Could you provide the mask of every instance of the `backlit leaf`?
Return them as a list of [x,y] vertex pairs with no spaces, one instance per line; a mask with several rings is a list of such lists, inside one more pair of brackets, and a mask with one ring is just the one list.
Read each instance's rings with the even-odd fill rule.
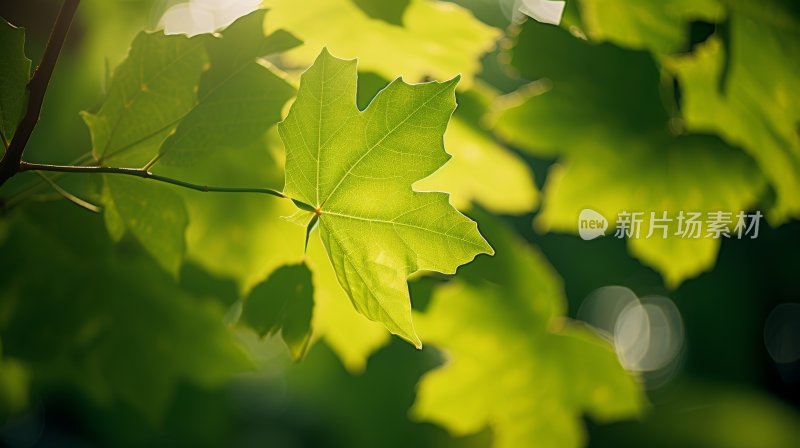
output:
[[592,40],[601,41],[607,40],[622,46],[633,48],[647,48],[656,53],[670,53],[683,49],[688,43],[690,32],[690,22],[701,20],[712,23],[721,22],[725,17],[725,10],[719,0],[639,0],[635,1],[611,0],[580,0],[581,14],[588,35]]
[[283,51],[298,45],[299,41],[291,35],[279,30],[268,36],[262,34],[265,11],[259,10],[240,19],[224,30],[219,38],[207,40],[209,64],[201,79],[197,93],[198,103],[178,126],[175,133],[166,140],[161,148],[162,161],[174,164],[190,164],[212,151],[235,150],[258,139],[271,126],[279,121],[282,107],[294,94],[294,88],[268,67],[257,62],[256,58]]
[[564,318],[565,301],[560,280],[541,254],[521,241],[509,230],[487,216],[482,216],[487,233],[498,249],[498,257],[483,260],[460,275],[461,279],[436,289],[428,309],[415,317],[422,337],[444,351],[446,364],[422,377],[411,413],[415,418],[440,423],[457,435],[471,434],[490,426],[494,434],[494,448],[530,446],[553,447],[580,447],[585,438],[580,415],[586,413],[595,420],[608,421],[637,415],[643,409],[644,397],[640,384],[622,368],[611,346],[585,326]]
[[411,85],[397,79],[379,94],[363,113],[356,106],[356,62],[338,59],[323,50],[314,65],[303,75],[297,99],[279,129],[287,151],[285,194],[318,208],[320,234],[340,282],[358,311],[369,318],[383,323],[390,331],[419,346],[420,342],[413,328],[406,279],[408,275],[419,270],[433,270],[449,274],[481,253],[494,253],[477,230],[477,225],[449,205],[446,193],[414,193],[411,184],[431,174],[449,159],[441,140],[455,105],[455,85],[458,80]]
[[161,33],[142,33],[134,40],[128,57],[114,72],[106,101],[97,114],[84,113],[84,119],[90,128],[95,157],[106,164],[143,165],[159,154],[164,161],[174,164],[189,164],[213,151],[240,147],[262,136],[267,129],[279,120],[281,107],[294,94],[294,88],[265,65],[258,62],[256,58],[297,46],[299,41],[288,33],[278,30],[266,38],[263,34],[264,10],[258,10],[233,23],[218,36],[203,34],[191,38],[181,35],[165,35]]
[[[411,0],[402,14],[402,24],[392,23],[372,17],[351,0],[315,0],[300,2],[293,0],[267,0],[264,6],[271,9],[267,29],[284,29],[294,34],[304,41],[304,45],[283,55],[288,62],[303,67],[310,65],[324,46],[345,58],[358,58],[362,70],[374,72],[386,79],[393,79],[399,75],[412,82],[424,81],[427,77],[437,79],[448,79],[460,74],[463,78],[459,88],[469,88],[480,67],[479,57],[493,48],[501,32],[478,21],[469,11],[452,3],[428,0]],[[381,4],[382,9],[394,9],[391,5]]]
[[666,65],[676,72],[684,94],[683,113],[688,128],[695,131],[717,133],[733,145],[738,145],[756,161],[776,192],[776,201],[768,216],[774,224],[780,224],[792,217],[800,217],[800,136],[798,132],[800,120],[800,104],[795,100],[796,92],[800,91],[800,63],[796,56],[800,50],[800,33],[796,28],[784,29],[734,12],[731,18],[731,45],[726,49],[718,37],[711,38],[690,55],[673,58]]
[[[501,137],[538,156],[560,158],[551,170],[545,186],[542,210],[535,221],[539,230],[577,232],[580,210],[587,208],[599,211],[611,222],[612,229],[619,213],[639,211],[645,214],[669,212],[674,218],[680,210],[704,213],[718,211],[737,212],[749,209],[758,203],[765,186],[763,177],[746,155],[715,137],[682,133],[664,103],[659,68],[648,53],[621,49],[609,44],[593,44],[574,37],[564,30],[528,21],[518,38],[512,63],[530,78],[547,77],[526,90],[509,95],[500,102],[495,129]],[[671,288],[714,265],[720,241],[706,238],[688,239],[672,234],[667,237],[629,239],[629,248],[635,256],[661,272]],[[582,68],[588,64],[594,67],[592,77],[586,77]]]

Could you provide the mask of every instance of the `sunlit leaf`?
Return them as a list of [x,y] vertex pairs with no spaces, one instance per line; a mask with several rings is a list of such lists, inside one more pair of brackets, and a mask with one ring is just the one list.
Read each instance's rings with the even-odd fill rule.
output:
[[[264,5],[271,10],[266,29],[286,29],[304,41],[304,45],[285,54],[284,58],[291,63],[303,67],[311,64],[324,46],[341,57],[358,58],[362,70],[374,72],[387,79],[403,76],[407,81],[418,82],[427,78],[448,79],[460,74],[463,78],[459,88],[468,88],[480,68],[479,57],[494,48],[495,40],[500,37],[499,31],[480,22],[468,11],[455,4],[429,0],[411,0],[402,15],[402,25],[373,18],[351,0],[317,0],[302,2],[291,0],[267,0]],[[380,8],[394,9],[383,3]]]
[[277,31],[269,36],[263,36],[264,10],[259,10],[240,19],[224,30],[219,38],[206,41],[209,63],[201,79],[197,93],[198,102],[160,149],[163,162],[178,164],[194,163],[199,158],[213,151],[235,150],[258,139],[271,126],[280,120],[281,107],[294,95],[294,89],[284,80],[267,67],[257,62],[256,58],[283,51],[298,45],[299,41],[286,32]]
[[588,37],[593,40],[602,41],[608,40],[622,46],[633,48],[646,48],[658,53],[666,54],[681,50],[688,44],[690,33],[690,22],[702,20],[711,23],[717,23],[725,20],[725,10],[719,0],[638,0],[633,2],[620,0],[580,0],[581,15]]
[[[450,193],[450,203],[460,210],[468,210],[474,202],[496,213],[516,214],[528,212],[538,205],[538,192],[530,169],[522,158],[495,141],[486,129],[484,118],[497,94],[492,87],[477,81],[469,91],[456,92],[458,105],[445,133],[445,148],[452,157],[445,165],[430,176],[413,184],[416,191],[445,191]],[[390,83],[376,74],[361,72],[358,81],[358,107],[364,109],[375,95]]]
[[483,117],[487,113],[489,104],[498,95],[487,86],[477,83],[473,89],[458,95],[459,105],[445,134],[445,148],[454,157],[432,175],[414,185],[415,189],[421,191],[450,191],[450,201],[455,207],[466,211],[474,202],[495,213],[512,214],[519,214],[531,211],[538,205],[539,195],[530,169],[522,158],[494,140],[482,122]]
[[[278,217],[291,215],[295,208],[287,201],[279,201],[259,195],[210,195],[184,189],[181,194],[188,208],[190,220],[187,236],[188,258],[214,274],[235,279],[241,294],[246,295],[252,288],[282,265],[300,263],[303,259],[304,226],[312,214],[305,211],[299,226]],[[318,340],[324,340],[337,354],[348,369],[354,372],[362,371],[369,355],[388,341],[389,334],[382,325],[365,319],[356,312],[338,281],[319,239],[314,232],[310,241],[306,261],[313,274],[314,304],[311,346]],[[212,154],[191,167],[159,167],[162,173],[192,181],[234,186],[259,185],[275,187],[283,181],[283,162],[279,156],[284,152],[279,137],[270,132],[264,142],[240,148],[233,154]]]
[[[500,102],[495,129],[500,136],[534,154],[546,157],[559,156],[559,161],[551,170],[545,186],[542,210],[536,221],[538,229],[577,233],[580,210],[587,208],[599,211],[611,222],[612,229],[619,213],[637,211],[647,214],[667,211],[674,217],[680,210],[706,213],[717,211],[737,212],[749,209],[758,203],[765,186],[763,177],[745,154],[714,137],[688,134],[672,128],[677,122],[662,104],[660,73],[651,56],[643,52],[624,50],[609,44],[593,44],[573,37],[564,30],[528,21],[519,37],[513,55],[513,64],[531,78],[548,77],[527,90],[510,95]],[[720,241],[705,238],[687,239],[670,233],[667,238],[646,238],[646,233],[629,241],[630,250],[639,259],[660,271],[669,286],[675,287],[684,280],[713,267]],[[581,68],[587,64],[596,67],[591,78],[584,75]]]
[[104,103],[97,113],[84,113],[83,118],[91,132],[93,152],[96,159],[111,163],[145,163],[152,157],[177,124],[197,103],[196,95],[198,82],[207,58],[203,42],[209,36],[200,36],[190,39],[184,36],[166,36],[161,33],[143,33],[139,34],[132,44],[129,55],[115,71]]
[[472,266],[460,276],[465,278],[436,289],[428,309],[415,317],[422,337],[444,351],[447,361],[444,366],[423,376],[418,388],[417,399],[411,411],[413,417],[442,424],[456,435],[475,433],[490,425],[494,435],[494,447],[540,446],[545,447],[582,447],[585,438],[580,416],[584,412],[594,419],[604,421],[635,416],[643,407],[644,397],[639,383],[621,367],[611,346],[583,325],[563,319],[565,301],[558,277],[540,254],[526,245],[501,225],[485,215],[480,220],[499,251],[496,258],[482,260],[482,266]]
[[442,83],[437,82],[415,85],[396,80],[383,90],[363,113],[356,106],[356,62],[338,59],[323,50],[314,65],[303,75],[297,99],[279,129],[287,151],[285,194],[318,208],[320,234],[340,282],[358,311],[369,318],[383,323],[390,331],[419,346],[420,342],[413,328],[406,277],[417,270],[433,270],[449,274],[481,253],[494,253],[477,230],[477,226],[449,205],[447,193],[414,193],[410,184],[431,174],[449,159],[441,139],[455,105],[455,88],[458,78]]
[[279,120],[281,107],[294,94],[294,89],[268,67],[257,62],[256,58],[297,46],[299,41],[288,33],[279,30],[265,38],[262,27],[265,11],[258,10],[236,21],[218,36],[204,34],[190,38],[180,35],[165,35],[161,33],[140,33],[133,43],[128,57],[114,72],[106,100],[96,114],[84,113],[84,119],[90,128],[95,157],[107,164],[144,165],[159,153],[164,161],[174,164],[193,163],[210,152],[239,147],[261,137],[268,128]]
[[800,63],[796,56],[800,50],[800,33],[796,28],[784,29],[732,12],[730,46],[726,49],[718,38],[710,38],[693,54],[673,59],[666,64],[676,72],[683,92],[682,111],[688,128],[695,131],[717,133],[731,143],[740,147],[754,158],[777,193],[775,203],[768,216],[777,225],[792,217],[800,217],[800,136],[798,132],[800,120],[800,104],[794,99],[800,87]]

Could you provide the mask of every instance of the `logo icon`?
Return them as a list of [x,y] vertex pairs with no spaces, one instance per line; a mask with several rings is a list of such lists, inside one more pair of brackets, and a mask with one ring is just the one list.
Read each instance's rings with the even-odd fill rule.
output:
[[608,227],[608,221],[603,215],[596,211],[591,209],[584,209],[579,213],[578,224],[578,232],[580,237],[584,240],[592,240],[598,237],[605,235],[605,232]]

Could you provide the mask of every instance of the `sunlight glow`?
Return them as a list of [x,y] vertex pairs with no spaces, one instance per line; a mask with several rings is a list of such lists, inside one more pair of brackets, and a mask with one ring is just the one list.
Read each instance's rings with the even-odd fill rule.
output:
[[621,363],[628,370],[646,373],[649,384],[654,386],[662,384],[674,374],[684,345],[684,332],[682,319],[679,311],[670,299],[660,296],[649,296],[639,299],[631,289],[619,286],[609,286],[595,290],[584,301],[578,313],[578,318],[593,325],[613,343]]
[[191,36],[215,31],[227,26],[237,19],[257,9],[260,5],[260,0],[190,0],[190,1],[172,6],[164,13],[160,21],[160,25],[164,30],[166,34],[185,34]]

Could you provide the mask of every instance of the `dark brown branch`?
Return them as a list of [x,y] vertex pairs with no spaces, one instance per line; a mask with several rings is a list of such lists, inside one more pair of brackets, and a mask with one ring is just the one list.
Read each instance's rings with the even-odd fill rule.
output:
[[0,186],[19,172],[20,164],[24,150],[35,127],[38,122],[47,88],[80,0],[65,0],[50,36],[41,62],[35,71],[28,85],[29,96],[26,112],[17,128],[11,141],[0,163]]

